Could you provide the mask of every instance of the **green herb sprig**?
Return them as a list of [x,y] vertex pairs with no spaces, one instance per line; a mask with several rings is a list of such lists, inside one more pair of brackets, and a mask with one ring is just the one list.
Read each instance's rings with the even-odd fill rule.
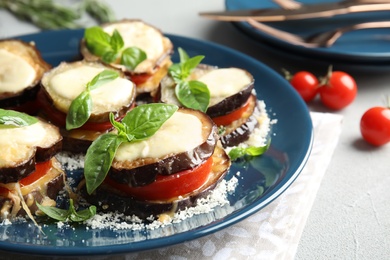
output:
[[103,62],[110,64],[114,62],[118,59],[120,59],[120,64],[124,65],[128,70],[135,70],[136,66],[147,58],[147,54],[141,49],[137,47],[132,47],[124,48],[124,42],[122,37],[116,29],[111,36],[107,33],[99,26],[95,26],[85,29],[84,37],[88,50],[95,55],[101,58]]
[[138,106],[127,113],[121,122],[115,121],[112,113],[110,116],[110,121],[117,130],[117,134],[113,133],[104,134],[97,138],[88,149],[85,157],[84,170],[84,174],[86,181],[87,192],[90,194],[104,181],[111,166],[117,150],[120,145],[124,142],[134,142],[143,140],[148,138],[155,134],[156,132],[163,124],[167,120],[177,111],[178,107],[174,105],[168,104],[152,103]]
[[257,147],[253,146],[245,147],[236,147],[230,150],[228,155],[233,162],[239,158],[246,157],[253,157],[258,156],[263,154],[268,150],[270,143],[269,141],[268,144],[264,146]]
[[12,110],[0,109],[0,128],[12,128],[28,126],[37,123],[39,120],[36,118],[27,114],[19,112]]
[[89,14],[98,24],[115,21],[115,16],[111,8],[100,0],[84,0],[79,2],[77,6],[64,6],[57,4],[52,0],[0,0],[0,9],[5,9],[21,20],[30,22],[42,29],[67,29],[82,28],[83,26],[80,20],[85,12]]
[[111,70],[104,70],[95,76],[91,81],[86,84],[86,89],[77,96],[72,102],[69,108],[66,119],[66,129],[69,130],[81,127],[83,125],[87,122],[91,114],[92,108],[92,99],[90,91],[99,87],[106,83],[107,83],[115,79],[119,76],[119,73]]
[[187,80],[191,73],[193,69],[195,69],[204,58],[205,57],[201,55],[195,56],[190,58],[186,52],[182,48],[178,48],[180,58],[180,62],[175,64],[171,65],[168,72],[173,79],[176,84],[175,89],[175,93],[177,98],[182,105],[186,107],[206,112],[209,105],[210,99],[210,92],[206,84],[199,81],[193,80]]
[[75,210],[74,204],[72,199],[70,199],[69,204],[70,204],[68,209],[62,209],[55,207],[48,206],[44,206],[36,202],[37,207],[49,217],[59,221],[64,221],[81,222],[86,220],[92,217],[96,214],[96,206],[93,206],[93,205],[86,209],[78,211]]

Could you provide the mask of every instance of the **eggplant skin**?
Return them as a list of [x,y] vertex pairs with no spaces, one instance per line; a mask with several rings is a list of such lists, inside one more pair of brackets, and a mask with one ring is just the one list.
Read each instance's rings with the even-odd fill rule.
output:
[[173,198],[168,201],[150,201],[142,200],[127,196],[103,184],[91,195],[87,194],[85,186],[80,187],[79,191],[84,198],[91,204],[96,205],[96,206],[100,212],[116,212],[123,213],[126,215],[135,215],[145,220],[152,215],[156,217],[161,214],[168,214],[172,215],[176,212],[192,206],[196,206],[198,198],[199,199],[207,197],[222,179],[226,176],[231,164],[229,157],[221,147],[216,146],[213,156],[213,164],[212,171],[208,180],[202,187],[195,191],[177,198]]
[[[134,187],[146,185],[155,181],[157,175],[168,175],[188,169],[194,168],[209,158],[213,153],[218,140],[218,128],[210,118],[205,114],[196,110],[184,108],[180,108],[180,111],[185,111],[186,113],[190,113],[198,117],[202,121],[203,131],[209,131],[202,134],[205,138],[203,143],[191,150],[177,154],[169,155],[165,158],[160,158],[140,159],[135,162],[137,163],[127,162],[122,163],[114,161],[109,171],[108,175],[114,180],[119,183],[128,184]],[[128,168],[126,163],[133,164],[137,164],[137,167]]]
[[226,131],[220,135],[220,140],[223,147],[225,148],[239,145],[239,144],[244,142],[249,139],[250,135],[259,124],[257,117],[258,114],[260,114],[260,109],[258,105],[256,96],[252,94],[249,100],[250,104],[250,108],[249,112],[247,116],[243,115],[243,117],[233,122],[232,124],[225,127]]
[[6,167],[0,168],[0,183],[6,183],[4,184],[16,182],[26,177],[30,174],[35,171],[35,157],[33,156],[22,162],[18,165],[14,167]]

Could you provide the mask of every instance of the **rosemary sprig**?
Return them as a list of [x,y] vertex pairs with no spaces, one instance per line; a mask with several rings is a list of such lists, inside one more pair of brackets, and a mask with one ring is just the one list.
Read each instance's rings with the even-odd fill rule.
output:
[[0,0],[0,9],[5,9],[14,15],[19,19],[25,21],[30,22],[42,29],[71,29],[84,27],[78,22],[85,12],[87,13],[99,23],[114,21],[115,17],[112,10],[100,0],[84,0],[80,2],[78,6],[63,6],[56,3],[52,0]]

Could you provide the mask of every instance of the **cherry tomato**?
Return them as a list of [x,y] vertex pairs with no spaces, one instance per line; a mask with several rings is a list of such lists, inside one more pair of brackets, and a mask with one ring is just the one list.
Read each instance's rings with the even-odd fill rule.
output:
[[311,73],[307,71],[299,71],[288,79],[290,83],[303,99],[306,102],[313,100],[316,96],[318,92],[319,82],[316,76]]
[[376,146],[380,146],[390,142],[390,109],[385,107],[373,107],[366,111],[363,115],[360,121],[360,128],[362,136],[367,142],[371,144]]
[[357,85],[353,77],[346,73],[341,71],[332,71],[330,70],[327,77],[324,80],[319,89],[320,98],[322,103],[329,108],[336,110],[342,109],[347,106],[353,102],[357,94]]
[[158,175],[156,181],[147,185],[139,187],[132,187],[126,184],[121,184],[107,177],[105,178],[104,182],[110,186],[136,198],[147,200],[168,200],[189,193],[198,189],[207,182],[211,171],[213,160],[211,156],[207,161],[195,168],[168,175]]

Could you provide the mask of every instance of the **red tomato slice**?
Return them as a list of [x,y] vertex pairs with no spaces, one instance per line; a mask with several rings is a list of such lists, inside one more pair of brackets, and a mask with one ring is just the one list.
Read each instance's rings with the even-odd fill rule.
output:
[[212,156],[206,162],[193,169],[186,170],[170,175],[158,175],[156,181],[150,184],[140,187],[133,187],[123,184],[118,183],[106,176],[105,183],[127,194],[134,197],[145,200],[168,200],[189,193],[198,189],[205,183],[207,182],[212,166]]
[[52,165],[52,161],[51,160],[47,160],[49,161],[38,163],[36,163],[35,167],[36,167],[35,171],[26,177],[20,180],[19,182],[22,187],[25,186],[29,185],[42,177],[51,169]]
[[140,74],[135,74],[130,76],[130,80],[137,86],[142,84],[146,82],[153,74],[146,73],[142,73]]
[[[58,110],[53,106],[52,106],[44,95],[41,91],[38,95],[38,97],[39,103],[47,115],[49,119],[57,125],[62,126],[60,127],[65,127],[66,123],[66,114]],[[79,129],[95,131],[100,131],[102,132],[112,128],[113,127],[110,121],[105,121],[107,122],[87,122],[82,126]],[[116,121],[120,121],[123,117],[123,116],[115,119]]]
[[9,189],[8,189],[4,187],[0,186],[0,196],[5,197],[7,197],[8,193],[10,192]]
[[213,118],[211,119],[218,125],[216,126],[221,126],[221,125],[225,126],[230,124],[236,120],[237,120],[242,117],[243,113],[246,112],[249,107],[250,101],[249,103],[249,98],[248,100],[243,106],[236,110],[226,115],[221,116]]

